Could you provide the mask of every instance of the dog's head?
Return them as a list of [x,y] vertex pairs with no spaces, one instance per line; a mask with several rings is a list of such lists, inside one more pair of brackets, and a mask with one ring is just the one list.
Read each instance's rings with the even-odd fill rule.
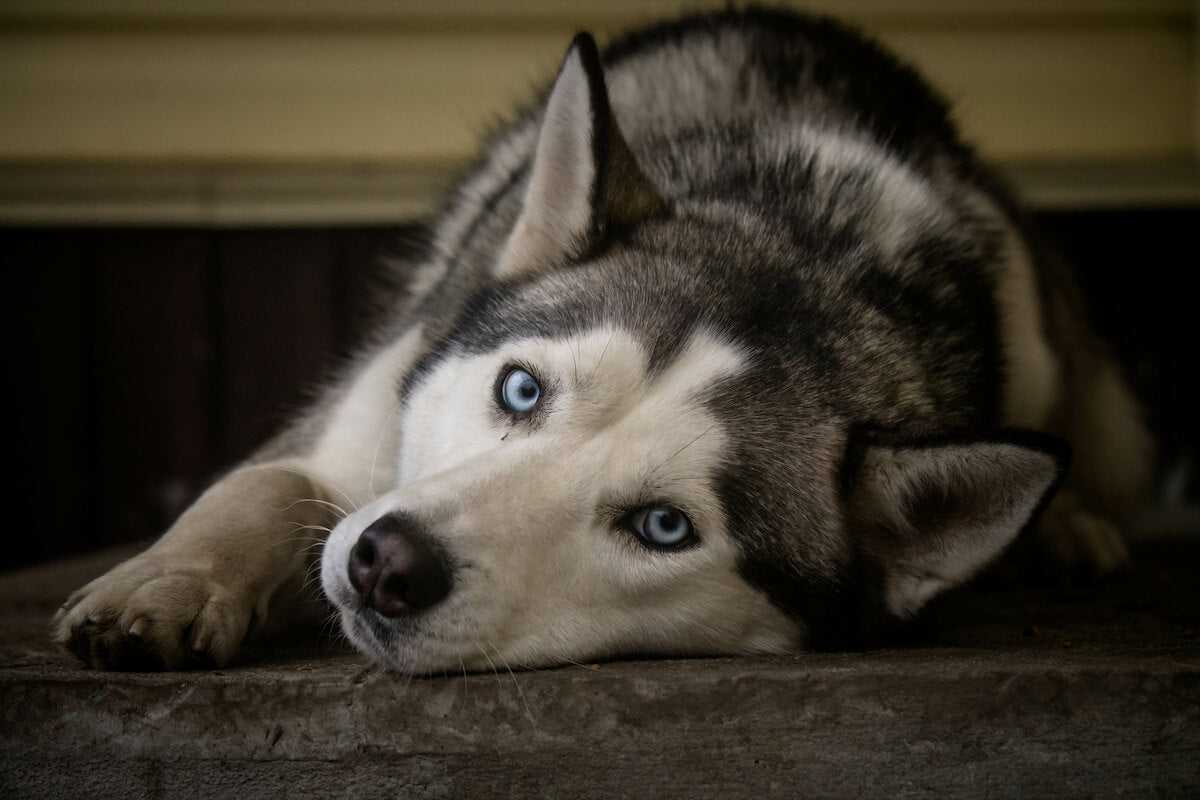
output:
[[[834,319],[822,308],[846,292],[797,286],[796,260],[822,258],[751,214],[726,209],[716,216],[660,192],[635,161],[612,116],[595,47],[583,36],[572,47],[549,97],[516,222],[494,256],[494,283],[479,294],[403,382],[396,488],[340,521],[323,554],[323,585],[357,646],[395,669],[411,672],[547,665],[626,654],[721,654],[777,652],[857,643],[865,618],[911,616],[936,592],[963,581],[1000,552],[1028,521],[1062,472],[1062,453],[1046,439],[1014,434],[971,440],[883,434],[914,418],[935,418],[952,430],[971,421],[958,390],[936,386],[904,354],[905,343],[853,325],[880,325],[876,317]],[[950,343],[968,357],[972,342]]]

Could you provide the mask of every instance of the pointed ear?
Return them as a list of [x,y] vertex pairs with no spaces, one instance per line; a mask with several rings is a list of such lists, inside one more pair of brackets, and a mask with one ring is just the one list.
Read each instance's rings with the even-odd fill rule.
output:
[[860,550],[876,565],[883,581],[882,597],[886,610],[900,619],[913,616],[933,595],[965,581],[999,555],[1019,534],[1056,489],[1070,459],[1066,443],[1046,435],[1023,431],[1006,431],[994,440],[911,444],[858,443],[847,463],[848,503]]
[[613,118],[596,46],[590,35],[580,33],[571,44],[548,99],[519,218],[497,262],[496,275],[502,279],[516,278],[582,258],[597,245],[608,229],[632,224],[665,213],[665,204],[636,163]]

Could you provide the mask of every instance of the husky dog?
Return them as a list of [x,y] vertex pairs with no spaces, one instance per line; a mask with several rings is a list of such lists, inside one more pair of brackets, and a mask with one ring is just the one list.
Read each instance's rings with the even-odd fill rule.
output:
[[1090,333],[1063,272],[1038,249],[1018,211],[956,136],[941,100],[907,67],[834,23],[775,11],[701,15],[630,35],[600,54],[588,35],[575,38],[544,102],[500,133],[448,202],[406,291],[387,299],[392,323],[330,387],[316,408],[249,462],[218,481],[149,549],[74,593],[56,617],[56,636],[89,665],[113,668],[168,668],[229,662],[249,632],[287,623],[315,558],[307,532],[332,527],[319,557],[320,583],[351,641],[373,659],[404,673],[546,665],[616,656],[777,653],[858,646],[887,621],[911,618],[934,594],[964,581],[1001,554],[1046,506],[1033,535],[1047,557],[1110,572],[1128,557],[1119,529],[1146,486],[1150,447],[1136,407],[1113,362]]

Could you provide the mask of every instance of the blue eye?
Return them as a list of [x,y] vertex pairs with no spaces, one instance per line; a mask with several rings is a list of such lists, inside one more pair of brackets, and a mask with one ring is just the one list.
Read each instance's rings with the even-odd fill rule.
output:
[[693,536],[693,526],[686,514],[674,507],[663,505],[646,507],[634,513],[630,519],[634,531],[648,543],[655,547],[666,548],[673,548],[688,542]]
[[519,415],[530,413],[536,406],[541,396],[541,388],[536,379],[528,372],[519,368],[511,368],[501,384],[500,397],[503,403],[512,413]]

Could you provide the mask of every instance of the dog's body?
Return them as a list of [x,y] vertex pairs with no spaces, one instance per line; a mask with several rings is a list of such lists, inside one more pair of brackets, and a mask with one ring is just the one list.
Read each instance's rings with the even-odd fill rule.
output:
[[911,72],[832,23],[766,12],[693,18],[628,37],[599,58],[587,36],[575,40],[546,102],[504,131],[440,217],[417,275],[390,306],[394,322],[293,429],[207,492],[154,547],[73,594],[57,620],[57,636],[94,666],[174,666],[231,659],[249,629],[284,622],[313,559],[310,531],[336,522],[321,555],[321,583],[353,642],[378,661],[407,672],[543,665],[618,655],[782,652],[856,644],[877,621],[912,616],[934,593],[967,579],[1008,546],[1060,483],[1066,455],[1053,434],[1072,443],[1075,462],[1037,532],[1056,556],[1110,571],[1126,558],[1117,528],[1146,486],[1149,443],[1119,373],[1085,327],[1068,283],[1031,242],[1017,212],[957,140],[940,101]]

